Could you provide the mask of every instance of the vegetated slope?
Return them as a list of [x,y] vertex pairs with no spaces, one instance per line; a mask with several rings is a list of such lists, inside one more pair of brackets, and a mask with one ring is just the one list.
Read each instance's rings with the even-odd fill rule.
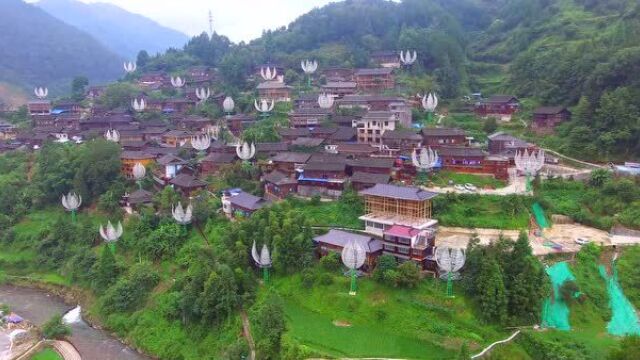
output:
[[[510,0],[501,8],[491,26],[470,42],[470,56],[476,61],[473,73],[481,80],[502,75],[504,80],[497,89],[523,97],[531,97],[544,104],[573,106],[583,99],[574,114],[573,121],[559,130],[561,150],[570,154],[604,161],[620,159],[640,158],[640,111],[635,103],[640,91],[640,50],[637,39],[640,34],[640,2],[628,0]],[[483,90],[483,81],[474,83],[478,90]]]
[[102,83],[116,79],[121,72],[121,58],[106,48],[89,35],[52,17],[42,10],[19,0],[3,0],[0,4],[0,13],[2,17],[0,24],[0,48],[4,49],[0,63],[0,80],[26,88],[37,86],[47,86],[55,93],[56,89],[66,91],[73,77],[80,75],[87,76],[92,83]]
[[38,6],[53,16],[92,35],[110,49],[123,57],[134,58],[140,50],[145,50],[150,53],[156,53],[165,51],[170,48],[181,48],[188,40],[188,36],[180,32],[163,26],[143,16],[129,12],[119,7],[110,4],[102,3],[87,4],[74,0],[42,0],[37,3]]

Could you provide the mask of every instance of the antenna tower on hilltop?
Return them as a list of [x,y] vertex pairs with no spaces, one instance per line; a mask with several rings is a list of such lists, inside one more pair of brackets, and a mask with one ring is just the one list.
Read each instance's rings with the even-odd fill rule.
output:
[[208,18],[209,24],[209,30],[210,38],[212,38],[213,34],[213,17],[212,12],[213,11],[209,10],[209,20]]

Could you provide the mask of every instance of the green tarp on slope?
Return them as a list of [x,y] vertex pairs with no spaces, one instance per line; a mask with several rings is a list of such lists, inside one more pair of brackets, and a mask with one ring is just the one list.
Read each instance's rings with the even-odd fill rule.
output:
[[541,229],[549,228],[550,226],[547,220],[543,210],[540,204],[536,202],[536,203],[533,204],[532,209],[535,218],[537,222]]
[[608,276],[605,267],[600,264],[599,269],[601,276],[605,279],[608,295],[609,293],[609,305],[612,311],[612,317],[607,327],[608,332],[613,335],[619,336],[636,335],[640,335],[640,325],[638,316],[633,306],[623,293],[618,281],[617,271],[614,264],[614,276]]
[[559,262],[545,269],[551,280],[553,289],[553,295],[546,299],[543,306],[542,325],[544,327],[554,328],[567,331],[571,329],[569,318],[569,309],[567,305],[560,295],[560,288],[565,281],[573,281],[575,278],[566,262]]

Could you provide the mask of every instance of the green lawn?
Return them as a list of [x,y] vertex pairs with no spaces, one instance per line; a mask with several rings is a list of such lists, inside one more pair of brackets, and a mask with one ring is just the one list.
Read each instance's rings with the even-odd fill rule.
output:
[[528,227],[532,198],[521,196],[508,196],[488,195],[466,194],[462,195],[449,194],[436,197],[434,201],[434,217],[439,220],[439,223],[444,226],[448,226],[470,228],[487,228],[511,230],[520,230]]
[[361,229],[363,228],[363,222],[357,218],[362,215],[361,210],[348,205],[340,201],[324,202],[315,204],[311,201],[292,199],[291,201],[294,205],[297,211],[303,212],[310,222],[312,226],[322,226],[343,227]]
[[301,277],[297,275],[284,278],[275,278],[272,286],[285,300],[285,310],[289,337],[311,349],[319,355],[337,357],[383,357],[417,359],[449,359],[455,357],[465,341],[475,351],[489,343],[501,338],[506,334],[490,326],[482,325],[473,313],[471,305],[462,295],[450,300],[444,296],[445,286],[441,281],[426,280],[416,289],[399,289],[386,286],[367,278],[358,279],[358,296],[348,296],[349,279],[341,275],[325,275],[333,280],[329,285],[317,283],[309,289],[303,287]]
[[57,352],[50,348],[45,348],[45,349],[37,353],[32,357],[31,356],[31,360],[63,360],[63,359]]
[[506,187],[506,182],[495,178],[491,176],[485,176],[473,174],[458,173],[450,171],[444,170],[443,171],[439,171],[429,176],[429,182],[436,186],[441,187],[449,186],[449,181],[453,181],[453,184],[463,184],[470,183],[479,188],[489,188],[494,189]]

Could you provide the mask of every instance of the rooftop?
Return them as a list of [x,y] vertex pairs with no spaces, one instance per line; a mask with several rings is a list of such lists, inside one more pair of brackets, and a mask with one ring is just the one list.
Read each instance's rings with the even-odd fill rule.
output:
[[370,158],[363,158],[352,160],[348,163],[353,167],[358,167],[379,168],[391,168],[394,166],[395,160],[394,158],[374,158],[368,157]]
[[550,107],[539,107],[533,111],[534,114],[545,115],[555,115],[567,110],[567,108],[562,106],[554,106]]
[[363,69],[358,69],[355,71],[355,75],[358,76],[382,75],[388,75],[392,73],[394,69],[386,68],[367,68]]
[[183,188],[192,188],[203,187],[207,186],[207,183],[194,177],[193,175],[185,174],[178,174],[176,177],[169,181],[170,184]]
[[286,85],[284,82],[276,81],[267,81],[259,84],[257,87],[258,90],[267,89],[291,89],[291,86]]
[[257,210],[271,203],[270,202],[260,197],[255,196],[249,193],[243,191],[236,195],[229,198],[230,204],[241,207],[245,209],[252,210]]
[[376,184],[385,184],[389,183],[390,179],[390,174],[376,174],[356,171],[351,177],[351,183]]
[[271,157],[271,161],[275,162],[294,163],[306,163],[309,159],[311,155],[307,153],[287,152],[283,152],[275,155],[276,156]]
[[328,244],[339,247],[345,247],[349,242],[354,241],[365,249],[367,253],[373,253],[382,250],[383,245],[381,241],[373,238],[367,235],[362,235],[344,231],[335,229],[332,229],[326,234],[314,237],[314,242],[319,242]]
[[296,179],[291,178],[284,174],[276,170],[275,170],[270,173],[267,174],[263,176],[264,181],[278,185],[297,184],[297,183]]
[[418,188],[401,186],[386,184],[377,184],[373,187],[362,191],[360,191],[360,195],[366,195],[386,197],[403,200],[422,201],[431,199],[437,196],[437,193],[426,191]]
[[421,132],[423,136],[465,136],[466,134],[464,130],[456,128],[422,128]]

